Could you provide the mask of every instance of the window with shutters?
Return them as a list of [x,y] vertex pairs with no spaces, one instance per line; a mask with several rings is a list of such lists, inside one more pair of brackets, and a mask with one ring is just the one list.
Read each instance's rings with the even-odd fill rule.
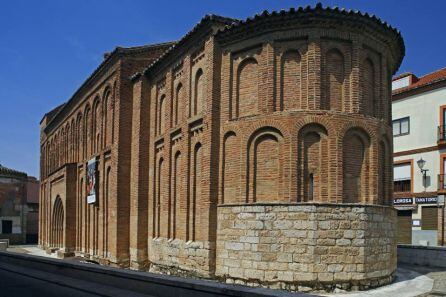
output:
[[410,162],[406,163],[403,163],[394,165],[394,192],[411,192],[412,188],[411,186],[412,182],[412,166]]

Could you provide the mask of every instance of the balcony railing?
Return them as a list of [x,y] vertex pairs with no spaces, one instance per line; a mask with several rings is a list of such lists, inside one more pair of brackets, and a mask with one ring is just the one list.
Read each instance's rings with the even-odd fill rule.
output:
[[394,181],[394,191],[395,193],[406,192],[411,192],[411,180],[402,180],[400,181]]
[[444,174],[438,174],[438,190],[441,191],[446,191],[446,178],[445,180],[446,175]]
[[438,126],[438,142],[446,142],[446,125],[440,125],[442,126]]

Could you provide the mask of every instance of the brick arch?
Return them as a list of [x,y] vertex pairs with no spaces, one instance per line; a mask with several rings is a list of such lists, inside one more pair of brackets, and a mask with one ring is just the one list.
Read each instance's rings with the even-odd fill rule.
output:
[[345,53],[337,47],[332,47],[324,53],[325,65],[322,72],[322,96],[320,109],[342,111],[344,103],[344,85],[346,77]]
[[60,141],[59,146],[59,166],[61,166],[65,161],[64,157],[65,155],[65,127],[63,126],[59,128],[60,130],[59,136]]
[[327,162],[328,158],[329,145],[328,132],[326,128],[319,123],[312,122],[314,123],[308,123],[301,127],[298,132],[297,143],[298,148],[297,153],[297,185],[298,201],[312,201],[321,202],[328,199],[328,190],[327,186],[328,182],[329,162]]
[[51,174],[53,172],[54,168],[54,159],[55,155],[54,146],[54,137],[51,137],[50,141],[49,139],[50,144],[48,152],[49,158],[48,157],[49,165],[49,174]]
[[257,114],[259,110],[259,84],[260,80],[259,76],[258,61],[253,57],[248,57],[239,63],[237,70],[236,85],[236,102],[235,111],[236,117],[241,117],[253,115]]
[[51,245],[54,247],[62,248],[64,245],[63,241],[64,233],[64,208],[62,200],[58,194],[53,205],[52,224],[52,236]]
[[254,132],[250,137],[248,141],[247,151],[246,188],[246,202],[269,202],[280,201],[281,197],[283,177],[283,159],[280,158],[283,156],[283,135],[278,129],[271,127],[262,127]]
[[92,127],[92,152],[94,153],[98,153],[101,148],[101,137],[102,119],[101,108],[102,104],[100,96],[99,97],[99,93],[95,98],[93,102],[92,117],[93,115],[92,122],[93,120]]
[[194,93],[192,105],[192,115],[194,116],[202,113],[204,109],[205,96],[204,91],[205,91],[204,84],[204,72],[202,68],[200,68],[195,72],[194,79],[194,86],[193,84],[194,89]]
[[294,123],[294,128],[297,133],[305,126],[309,124],[317,124],[323,127],[324,127],[329,135],[336,135],[337,130],[337,126],[335,127],[334,123],[330,119],[325,116],[313,115],[307,115],[309,116],[305,116]]
[[57,131],[54,139],[55,145],[54,151],[55,153],[54,167],[53,170],[55,170],[59,165],[59,157],[60,143],[60,139],[59,134],[60,136],[60,131]]
[[158,124],[157,130],[157,134],[160,135],[164,133],[166,128],[166,109],[167,105],[166,98],[167,98],[165,94],[161,94],[158,100],[159,101],[158,108],[157,122]]
[[390,138],[386,135],[382,135],[379,144],[378,151],[378,198],[377,200],[378,204],[391,205],[392,189],[392,173],[393,161]]
[[[253,122],[249,123],[249,122],[238,123],[237,127],[231,127],[235,132],[243,136],[244,141],[244,145],[248,145],[251,138],[252,140],[253,135],[259,131],[264,129],[268,129],[277,130],[284,139],[289,139],[291,135],[292,126],[291,127],[282,121],[278,120],[268,119],[263,119]],[[242,125],[244,127],[238,127]]]
[[362,64],[362,68],[361,75],[362,73],[361,86],[362,95],[361,102],[361,112],[366,115],[373,116],[376,114],[375,108],[377,102],[376,98],[377,95],[375,91],[375,84],[376,86],[375,75],[376,71],[374,62],[368,57],[363,60]]
[[103,88],[103,90],[101,94],[101,98],[104,99],[107,94],[108,93],[112,94],[112,84],[110,83],[106,83],[106,84]]
[[353,127],[347,130],[342,140],[342,150],[343,202],[346,203],[363,203],[369,201],[370,184],[369,186],[370,176],[370,155],[371,139],[367,132],[360,127]]
[[91,151],[90,152],[91,147],[92,117],[92,113],[93,113],[89,103],[87,103],[84,109],[83,128],[83,157],[86,158],[90,157]]
[[194,144],[192,154],[193,158],[191,162],[192,167],[190,171],[191,173],[191,188],[190,199],[188,207],[188,213],[186,217],[187,226],[186,239],[188,241],[195,241],[196,237],[197,209],[197,205],[202,202],[202,183],[203,151],[203,147],[202,142],[198,141]]
[[82,153],[83,149],[82,141],[84,141],[82,135],[83,137],[83,116],[82,112],[78,112],[76,116],[76,132],[75,137],[76,141],[75,148],[76,153],[75,158],[76,158],[79,163],[84,157]]
[[155,191],[154,195],[155,199],[153,201],[153,237],[156,238],[161,236],[161,212],[162,214],[161,208],[165,199],[166,194],[165,183],[165,173],[164,175],[165,167],[165,162],[164,157],[161,153],[156,159],[156,166],[155,175],[156,173],[155,182],[155,188],[154,186]]
[[76,139],[75,132],[77,128],[76,127],[76,123],[74,115],[71,120],[70,146],[70,156],[71,162],[76,162],[75,151],[76,147],[75,145]]
[[71,129],[70,120],[68,120],[68,122],[65,127],[65,142],[66,140],[65,147],[65,163],[70,163],[71,161]]
[[376,142],[378,138],[376,129],[371,128],[371,125],[367,122],[362,120],[356,119],[350,119],[350,120],[343,123],[343,124],[336,132],[338,139],[342,139],[348,131],[355,128],[361,130],[362,130],[369,136],[371,144],[375,143]]
[[103,147],[106,147],[110,145],[112,141],[113,121],[113,100],[112,96],[113,92],[111,85],[108,84],[105,88],[104,93],[103,91],[102,102],[103,110],[102,114],[103,128]]
[[302,82],[301,73],[301,61],[302,57],[299,51],[295,49],[288,49],[283,53],[281,57],[280,68],[280,103],[279,110],[296,109],[301,108],[301,86]]
[[178,124],[182,122],[183,118],[184,110],[183,112],[184,104],[184,96],[185,88],[181,82],[179,82],[175,88],[174,100],[172,106],[172,120],[173,126],[177,126]]
[[172,201],[171,206],[169,210],[169,231],[168,238],[176,239],[180,233],[184,230],[183,226],[178,226],[178,219],[180,215],[178,214],[182,213],[181,206],[187,205],[186,197],[183,190],[184,180],[183,182],[184,175],[182,174],[182,170],[184,162],[184,158],[182,153],[180,149],[176,149],[173,153],[172,176]]
[[235,203],[242,202],[240,198],[241,196],[240,190],[241,178],[241,171],[242,165],[240,145],[241,141],[240,136],[234,131],[230,130],[225,133],[223,139],[222,144],[223,144],[221,161],[222,165],[221,182],[221,199],[220,203]]

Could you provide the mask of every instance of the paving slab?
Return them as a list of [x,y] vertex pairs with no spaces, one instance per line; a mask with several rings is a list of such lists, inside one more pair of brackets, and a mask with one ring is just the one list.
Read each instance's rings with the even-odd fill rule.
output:
[[372,296],[377,297],[413,297],[422,296],[432,291],[434,283],[433,279],[424,274],[414,270],[409,267],[398,267],[395,281],[391,284],[379,288],[358,292],[349,292],[325,294],[321,296],[344,297],[368,297]]

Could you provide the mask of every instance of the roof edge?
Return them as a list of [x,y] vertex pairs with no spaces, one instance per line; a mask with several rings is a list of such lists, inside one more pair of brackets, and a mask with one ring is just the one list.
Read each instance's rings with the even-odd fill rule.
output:
[[[45,127],[49,126],[65,108],[70,103],[80,94],[83,89],[87,87],[88,83],[92,82],[99,73],[107,67],[113,60],[121,55],[129,54],[131,53],[138,52],[150,49],[155,49],[159,47],[164,47],[170,45],[176,44],[176,41],[171,41],[169,42],[158,43],[146,45],[141,46],[127,47],[116,46],[114,50],[107,55],[99,65],[72,95],[69,100],[62,104],[65,105],[59,110],[57,112],[47,124]],[[49,113],[46,113],[42,118],[41,123],[43,118]]]

